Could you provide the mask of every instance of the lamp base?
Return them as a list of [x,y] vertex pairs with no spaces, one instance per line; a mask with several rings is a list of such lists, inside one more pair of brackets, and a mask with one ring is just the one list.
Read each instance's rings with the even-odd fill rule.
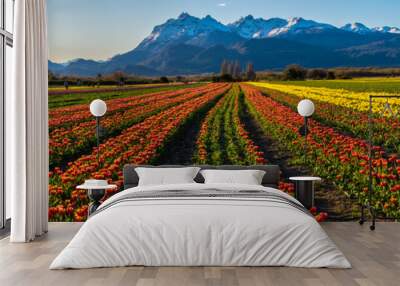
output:
[[295,187],[296,199],[297,199],[303,204],[305,208],[309,209],[314,206],[314,193],[315,191],[314,186],[314,182],[312,181],[296,181],[295,183]]
[[306,136],[309,132],[309,130],[307,126],[306,125],[302,125],[298,130],[299,134],[302,136]]
[[91,202],[90,202],[88,210],[88,214],[89,216],[95,212],[100,205],[101,204],[100,202],[103,198],[105,196],[106,190],[104,189],[89,189],[88,192],[88,196]]

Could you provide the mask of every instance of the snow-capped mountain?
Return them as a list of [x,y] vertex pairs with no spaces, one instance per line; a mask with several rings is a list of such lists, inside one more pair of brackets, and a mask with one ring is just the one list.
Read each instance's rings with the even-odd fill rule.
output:
[[270,32],[273,30],[284,27],[288,24],[288,21],[280,18],[272,18],[267,20],[260,18],[255,19],[252,15],[248,15],[248,16],[240,18],[239,20],[233,23],[228,25],[231,30],[232,31],[237,33],[244,38],[249,39],[253,38],[254,39],[264,38],[268,37]]
[[363,24],[358,22],[354,22],[356,23],[349,23],[341,27],[341,29],[350,32],[352,32],[360,34],[366,34],[372,32],[372,30]]
[[400,29],[396,27],[391,27],[387,26],[370,28],[365,25],[361,23],[356,22],[354,23],[350,23],[345,25],[340,29],[347,31],[357,33],[363,35],[370,33],[376,32],[381,33],[400,34]]
[[178,18],[167,20],[164,24],[156,26],[150,35],[142,41],[138,48],[145,48],[155,43],[159,44],[174,41],[184,42],[188,41],[195,42],[201,42],[204,46],[204,40],[213,33],[232,33],[245,39],[259,39],[276,37],[281,36],[286,38],[291,35],[306,34],[319,34],[326,31],[330,32],[335,31],[345,31],[363,35],[374,32],[387,33],[400,33],[400,29],[386,26],[378,28],[371,29],[360,22],[350,23],[338,28],[332,25],[302,18],[303,17],[295,17],[287,19],[277,18],[264,19],[262,18],[255,18],[251,15],[242,18],[230,24],[225,25],[215,19],[209,15],[203,18],[199,18],[192,16],[187,13],[182,13]]
[[376,32],[389,33],[400,34],[400,29],[396,27],[382,26],[384,27],[376,27],[372,29],[372,30]]
[[285,26],[271,30],[268,34],[269,37],[273,37],[278,36],[283,34],[294,33],[306,32],[309,33],[315,32],[319,32],[323,30],[328,30],[337,29],[337,28],[333,26],[328,24],[320,23],[310,20],[307,20],[300,17],[293,17],[295,18],[290,18]]
[[201,19],[190,15],[184,12],[176,19],[170,19],[165,23],[161,25],[156,26],[148,37],[143,40],[139,47],[141,48],[145,48],[154,43],[160,43],[180,40],[184,40],[202,35],[216,31],[222,31],[224,32],[229,31],[229,28],[216,20],[209,15]]
[[286,19],[278,18],[262,19],[249,15],[229,24],[224,24],[208,15],[202,18],[192,16],[187,13],[183,13],[176,18],[170,19],[160,25],[155,26],[151,33],[137,47],[126,53],[117,55],[104,62],[80,59],[61,64],[54,63],[49,61],[49,70],[59,74],[69,74],[89,76],[94,76],[99,73],[107,74],[117,71],[123,71],[130,74],[147,75],[169,75],[217,72],[221,63],[225,59],[254,63],[256,69],[282,68],[288,64],[295,63],[310,67],[361,66],[400,66],[400,28],[386,26],[370,28],[360,23],[348,24],[340,28],[327,24],[298,17]]

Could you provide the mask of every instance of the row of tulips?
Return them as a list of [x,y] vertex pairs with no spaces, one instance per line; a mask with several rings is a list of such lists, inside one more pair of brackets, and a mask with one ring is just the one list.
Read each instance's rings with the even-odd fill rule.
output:
[[211,164],[215,165],[222,164],[240,164],[242,165],[261,164],[265,163],[264,155],[250,138],[248,133],[245,129],[239,117],[239,97],[241,92],[238,84],[234,84],[232,88],[208,113],[201,126],[197,141],[197,151],[193,160],[199,164]]
[[220,125],[218,124],[212,128],[210,128],[217,112],[225,102],[227,97],[223,96],[217,103],[207,114],[200,128],[196,144],[197,148],[196,153],[194,157],[195,162],[199,164],[204,164],[208,161],[209,153],[209,149],[208,145],[210,145],[210,141],[209,132],[213,132],[219,135],[220,131],[219,129]]
[[[318,100],[313,100],[316,107],[316,111],[314,116],[319,121],[336,129],[341,131],[363,139],[368,139],[369,126],[368,123],[368,113],[349,108],[336,105]],[[382,116],[378,114],[374,114],[372,118],[373,142],[374,145],[382,146],[389,152],[400,153],[400,117],[390,116]],[[261,88],[263,92],[271,96],[274,100],[289,106],[295,111],[298,102],[304,98],[300,95],[287,94],[277,90]]]
[[[67,89],[64,87],[49,87],[49,95],[51,96],[58,95],[81,94],[96,93],[101,92],[128,91],[142,89],[152,88],[157,87],[169,86],[172,84],[136,84],[138,85],[116,86],[102,86],[98,87],[80,86],[73,86]],[[175,85],[181,85],[181,83],[176,83]]]
[[[308,144],[306,158],[304,152],[304,139],[299,135],[298,130],[303,123],[303,118],[290,108],[264,95],[257,89],[249,85],[242,85],[246,98],[246,103],[251,114],[256,118],[267,135],[280,143],[283,150],[290,153],[295,164],[305,164],[313,170],[316,174],[333,182],[336,186],[358,202],[363,204],[368,202],[368,147],[365,140],[344,135],[314,120],[310,120],[310,131],[307,138]],[[400,209],[399,205],[400,193],[400,159],[395,155],[388,155],[378,146],[374,146],[373,161],[373,197],[371,203],[378,213],[387,217],[400,218]]]
[[[364,112],[369,112],[369,95],[379,96],[386,95],[388,94],[381,92],[356,92],[348,90],[319,87],[310,87],[295,85],[291,85],[272,83],[253,82],[252,84],[258,87],[262,87],[279,91],[286,93],[308,98],[312,100],[317,100],[352,109]],[[385,111],[385,102],[391,104],[393,113],[400,114],[400,100],[391,98],[393,99],[376,99],[373,101],[381,103],[372,105],[373,112],[378,113]]]
[[[257,164],[263,164],[267,163],[263,152],[259,151],[259,147],[250,139],[249,134],[241,120],[239,115],[240,111],[240,105],[243,94],[240,90],[238,85],[233,85],[233,88],[222,98],[218,102],[208,113],[201,126],[197,142],[197,152],[195,155],[195,162],[199,164],[210,164],[221,163],[220,156],[225,148],[227,158],[223,161],[232,164],[244,164],[248,165]],[[293,196],[295,191],[294,184],[290,182],[286,182],[283,178],[279,184],[278,188],[283,191]],[[310,211],[319,222],[325,221],[328,216],[326,212],[318,212],[314,206]],[[222,145],[219,136],[224,136],[225,145]],[[218,118],[218,112],[222,113],[224,118]],[[239,152],[244,155],[242,159],[239,155]],[[216,148],[211,148],[213,146]]]
[[[205,88],[204,86],[189,88],[184,88],[178,89],[147,93],[143,90],[143,94],[137,95],[131,95],[127,94],[126,96],[109,100],[106,101],[108,114],[124,111],[128,108],[132,108],[138,106],[148,104],[167,98],[185,94],[192,91],[199,91]],[[50,130],[57,128],[70,126],[85,121],[94,119],[90,112],[87,104],[77,104],[79,105],[68,106],[51,109],[49,112],[49,126]]]
[[243,147],[244,152],[249,161],[245,163],[254,164],[264,164],[268,162],[264,157],[264,152],[260,151],[260,147],[254,143],[250,137],[249,132],[245,128],[245,126],[241,120],[239,115],[241,111],[239,103],[243,103],[243,94],[240,90],[239,96],[235,98],[235,103],[234,107],[233,120],[237,129],[238,139]]
[[[86,178],[92,177],[98,179],[110,179],[121,188],[122,184],[122,166],[127,163],[142,164],[149,162],[162,150],[163,144],[191,114],[198,111],[215,100],[230,88],[230,84],[217,84],[212,90],[163,111],[146,119],[140,123],[132,126],[126,129],[119,135],[109,139],[100,146],[101,153],[99,157],[99,161],[96,160],[97,150],[94,150],[91,154],[83,156],[73,162],[69,163],[68,168],[64,171],[58,168],[49,174],[50,178],[50,200],[49,219],[53,221],[81,221],[86,219],[87,203],[88,203],[86,195],[82,191],[75,189],[76,185],[81,184]],[[73,209],[72,213],[65,211],[69,206]],[[107,194],[112,195],[113,191]]]
[[[148,117],[157,113],[174,105],[180,104],[185,101],[198,96],[205,92],[209,92],[220,87],[218,84],[210,84],[204,87],[193,89],[188,89],[186,93],[179,92],[177,95],[171,93],[169,96],[162,95],[162,96],[155,95],[153,100],[147,102],[147,104],[138,104],[125,110],[107,116],[101,122],[103,129],[107,132],[103,132],[102,139],[118,135],[123,130],[143,120]],[[82,122],[72,126],[73,127],[58,128],[50,132],[49,139],[49,146],[50,168],[52,169],[56,166],[62,166],[66,161],[70,160],[91,149],[96,144],[95,131],[95,123],[93,119],[92,121]]]

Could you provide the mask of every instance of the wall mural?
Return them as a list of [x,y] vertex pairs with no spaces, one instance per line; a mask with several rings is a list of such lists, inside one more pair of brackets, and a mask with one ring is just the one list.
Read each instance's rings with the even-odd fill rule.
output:
[[[122,190],[122,168],[126,163],[143,164],[237,164],[242,165],[265,164],[280,164],[282,171],[280,189],[293,194],[294,188],[288,177],[301,174],[314,175],[324,178],[316,192],[316,207],[311,210],[318,219],[353,219],[360,216],[360,205],[372,203],[378,218],[400,218],[400,156],[400,98],[375,98],[370,113],[369,106],[369,95],[400,95],[400,68],[370,68],[400,65],[400,30],[394,27],[382,27],[370,28],[360,23],[350,24],[340,27],[302,18],[256,18],[250,15],[228,23],[209,16],[199,17],[184,12],[177,17],[165,21],[163,16],[148,35],[128,52],[122,52],[105,60],[88,59],[62,60],[56,56],[68,50],[68,46],[53,45],[59,34],[53,27],[49,33],[50,48],[49,71],[49,127],[50,151],[49,220],[54,221],[83,221],[87,218],[88,198],[85,190],[75,188],[87,178],[104,179],[120,187],[115,190],[108,190],[106,197]],[[315,113],[308,120],[307,137],[300,131],[305,119],[298,113],[297,104],[304,98],[312,100],[315,106]],[[108,110],[100,119],[100,128],[96,129],[96,120],[89,110],[89,105],[95,98],[105,101]],[[368,146],[369,118],[372,123],[372,181],[374,190],[372,200],[368,201],[369,160]],[[49,17],[49,26],[58,28],[60,19]],[[55,1],[49,1],[49,15],[56,7]],[[96,130],[99,136],[99,149],[97,143]]]

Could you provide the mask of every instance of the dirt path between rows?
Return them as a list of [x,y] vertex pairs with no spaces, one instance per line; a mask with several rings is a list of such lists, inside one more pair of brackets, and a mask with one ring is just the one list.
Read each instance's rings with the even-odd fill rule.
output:
[[150,163],[157,165],[188,165],[193,164],[193,157],[196,151],[197,139],[201,126],[203,120],[210,109],[213,108],[218,101],[223,95],[221,95],[197,112],[182,125],[178,129],[175,134],[174,134],[168,139],[164,145],[163,150],[156,159],[155,159]]
[[[290,165],[290,154],[281,151],[278,143],[267,136],[258,123],[248,112],[245,105],[242,104],[243,109],[240,115],[245,127],[254,143],[260,147],[260,150],[264,152],[264,158],[271,164],[275,164],[280,166],[282,172],[282,176],[287,182],[289,177],[294,176],[308,175],[312,173],[304,167],[294,166]],[[353,215],[353,207],[351,202],[344,193],[339,192],[331,183],[325,181],[317,187],[315,195],[315,203],[319,211],[327,212],[329,215],[329,220],[351,220],[355,219]]]

